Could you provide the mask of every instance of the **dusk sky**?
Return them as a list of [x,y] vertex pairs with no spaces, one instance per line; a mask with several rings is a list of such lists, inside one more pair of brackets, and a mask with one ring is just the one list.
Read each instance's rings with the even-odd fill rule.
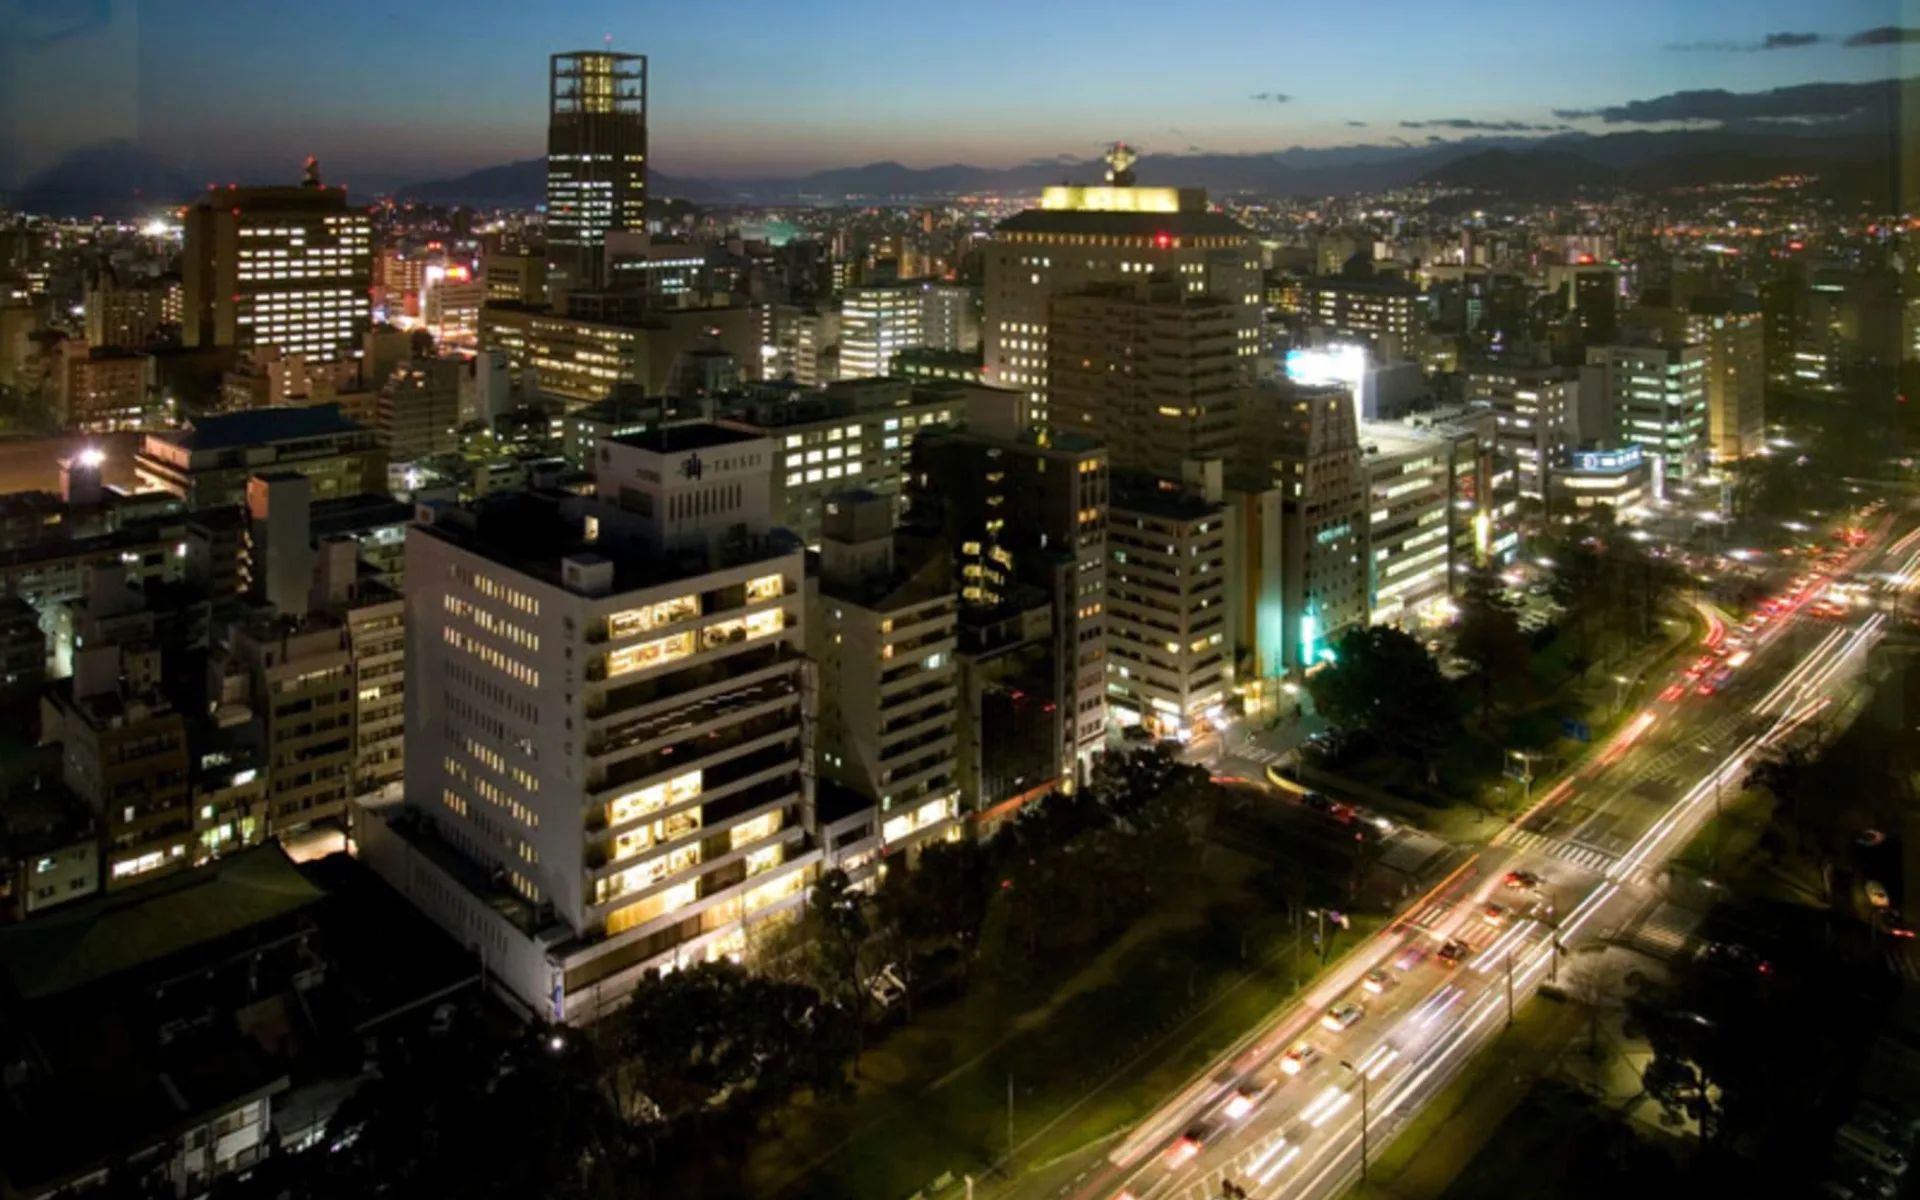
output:
[[[935,6],[886,0],[735,0],[722,4],[642,4],[629,0],[479,0],[440,4],[383,0],[0,0],[0,85],[17,173],[28,175],[79,144],[122,137],[196,171],[253,170],[316,152],[336,177],[356,171],[418,179],[541,154],[547,54],[603,44],[651,56],[653,163],[666,174],[711,178],[775,175],[890,158],[916,166],[958,161],[994,166],[1064,154],[1082,156],[1119,137],[1156,152],[1242,152],[1471,133],[1463,128],[1404,132],[1401,121],[1568,123],[1553,110],[1596,109],[1698,88],[1748,92],[1810,82],[1849,82],[1909,74],[1920,44],[1858,35],[1897,22],[1893,0],[1618,0],[1586,5],[1557,0],[1349,0],[1343,3],[1237,0],[1190,6],[1117,0],[991,0]],[[1591,132],[1632,127],[1588,117],[1569,122]]]

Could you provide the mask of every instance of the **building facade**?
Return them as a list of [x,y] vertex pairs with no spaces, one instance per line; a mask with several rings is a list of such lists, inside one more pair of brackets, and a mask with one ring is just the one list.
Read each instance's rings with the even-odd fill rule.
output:
[[369,213],[349,206],[345,188],[323,186],[314,162],[309,158],[305,182],[299,186],[214,189],[186,214],[183,264],[184,312],[183,342],[187,346],[234,346],[243,351],[267,345],[323,363],[351,359],[371,322],[372,238]]
[[645,231],[648,151],[647,58],[641,55],[584,50],[550,57],[546,201],[546,222],[550,277],[561,291],[604,282],[604,248],[609,232]]
[[463,941],[485,948],[496,979],[518,1003],[547,1020],[590,1021],[617,1003],[652,969],[741,952],[751,923],[798,902],[820,854],[809,840],[812,798],[810,670],[804,654],[803,548],[767,526],[767,439],[706,424],[609,440],[597,458],[598,501],[560,493],[526,493],[431,510],[408,534],[407,744],[405,805],[369,813],[363,851],[382,873]]
[[1108,520],[1109,563],[1106,584],[1108,706],[1120,726],[1141,725],[1159,737],[1186,738],[1212,730],[1221,721],[1233,687],[1234,646],[1228,612],[1231,597],[1232,509],[1200,489],[1117,475]]
[[1577,373],[1555,367],[1488,364],[1469,370],[1467,384],[1468,401],[1484,403],[1494,412],[1500,452],[1514,463],[1521,495],[1537,500],[1544,499],[1548,472],[1578,442],[1579,380]]

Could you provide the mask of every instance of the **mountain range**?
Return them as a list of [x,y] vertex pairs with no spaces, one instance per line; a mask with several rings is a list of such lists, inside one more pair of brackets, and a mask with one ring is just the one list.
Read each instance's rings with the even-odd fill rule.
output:
[[[1820,175],[1840,193],[1878,198],[1889,194],[1893,144],[1883,134],[1811,135],[1802,131],[1682,130],[1537,137],[1480,137],[1415,145],[1405,141],[1248,154],[1145,154],[1135,168],[1141,181],[1272,195],[1326,196],[1385,190],[1425,182],[1482,191],[1519,200],[1552,200],[1587,191],[1651,190],[1710,183],[1755,181],[1790,171]],[[999,168],[956,164],[919,168],[886,161],[792,177],[708,182],[653,173],[653,194],[699,203],[824,203],[915,199],[989,192],[1021,194],[1058,182],[1097,182],[1104,167],[1097,160],[1063,156]],[[132,216],[196,199],[206,187],[178,167],[127,143],[110,141],[76,152],[26,184],[13,203],[30,212]],[[390,188],[391,195],[420,202],[494,207],[533,207],[544,198],[545,163],[537,158]]]

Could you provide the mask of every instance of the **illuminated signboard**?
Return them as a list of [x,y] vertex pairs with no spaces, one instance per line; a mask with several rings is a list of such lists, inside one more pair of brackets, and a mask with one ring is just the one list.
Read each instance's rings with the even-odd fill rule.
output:
[[1285,358],[1286,373],[1291,380],[1301,383],[1339,383],[1357,391],[1366,375],[1368,360],[1367,350],[1362,346],[1344,345],[1312,350],[1298,349],[1288,351]]
[[1573,453],[1571,463],[1573,470],[1581,472],[1606,473],[1630,470],[1639,467],[1643,461],[1643,450],[1638,444],[1611,450],[1591,451],[1577,451]]

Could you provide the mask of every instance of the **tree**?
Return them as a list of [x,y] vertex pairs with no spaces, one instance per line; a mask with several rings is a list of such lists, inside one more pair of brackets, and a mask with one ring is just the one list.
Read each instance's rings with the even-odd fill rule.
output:
[[1457,603],[1459,611],[1455,626],[1454,648],[1458,655],[1473,665],[1479,697],[1482,729],[1489,727],[1496,688],[1524,674],[1529,654],[1528,642],[1518,623],[1517,607],[1508,597],[1498,574],[1489,566],[1481,565],[1470,570]]
[[1455,693],[1424,646],[1405,632],[1387,625],[1348,629],[1336,646],[1334,663],[1309,678],[1307,686],[1318,708],[1336,728],[1365,734],[1383,750],[1419,766],[1433,783],[1436,757],[1457,728],[1459,717]]
[[1778,805],[1775,817],[1790,837],[1795,850],[1816,869],[1822,900],[1831,906],[1833,894],[1833,873],[1843,840],[1837,805],[1815,793],[1815,761],[1809,751],[1797,744],[1786,744],[1754,762],[1748,771],[1745,787],[1764,789],[1773,795]]
[[823,872],[812,888],[799,927],[809,981],[824,997],[852,1014],[857,1039],[863,1043],[867,1004],[867,984],[871,969],[871,927],[865,914],[866,897],[852,886],[846,871],[836,868]]
[[614,1061],[607,1080],[620,1113],[641,1124],[669,1128],[749,1092],[760,1100],[776,1100],[802,1088],[832,1098],[846,1093],[845,1069],[854,1033],[848,1014],[808,986],[755,976],[736,964],[723,960],[688,967],[643,982],[626,1007],[612,1016]]

